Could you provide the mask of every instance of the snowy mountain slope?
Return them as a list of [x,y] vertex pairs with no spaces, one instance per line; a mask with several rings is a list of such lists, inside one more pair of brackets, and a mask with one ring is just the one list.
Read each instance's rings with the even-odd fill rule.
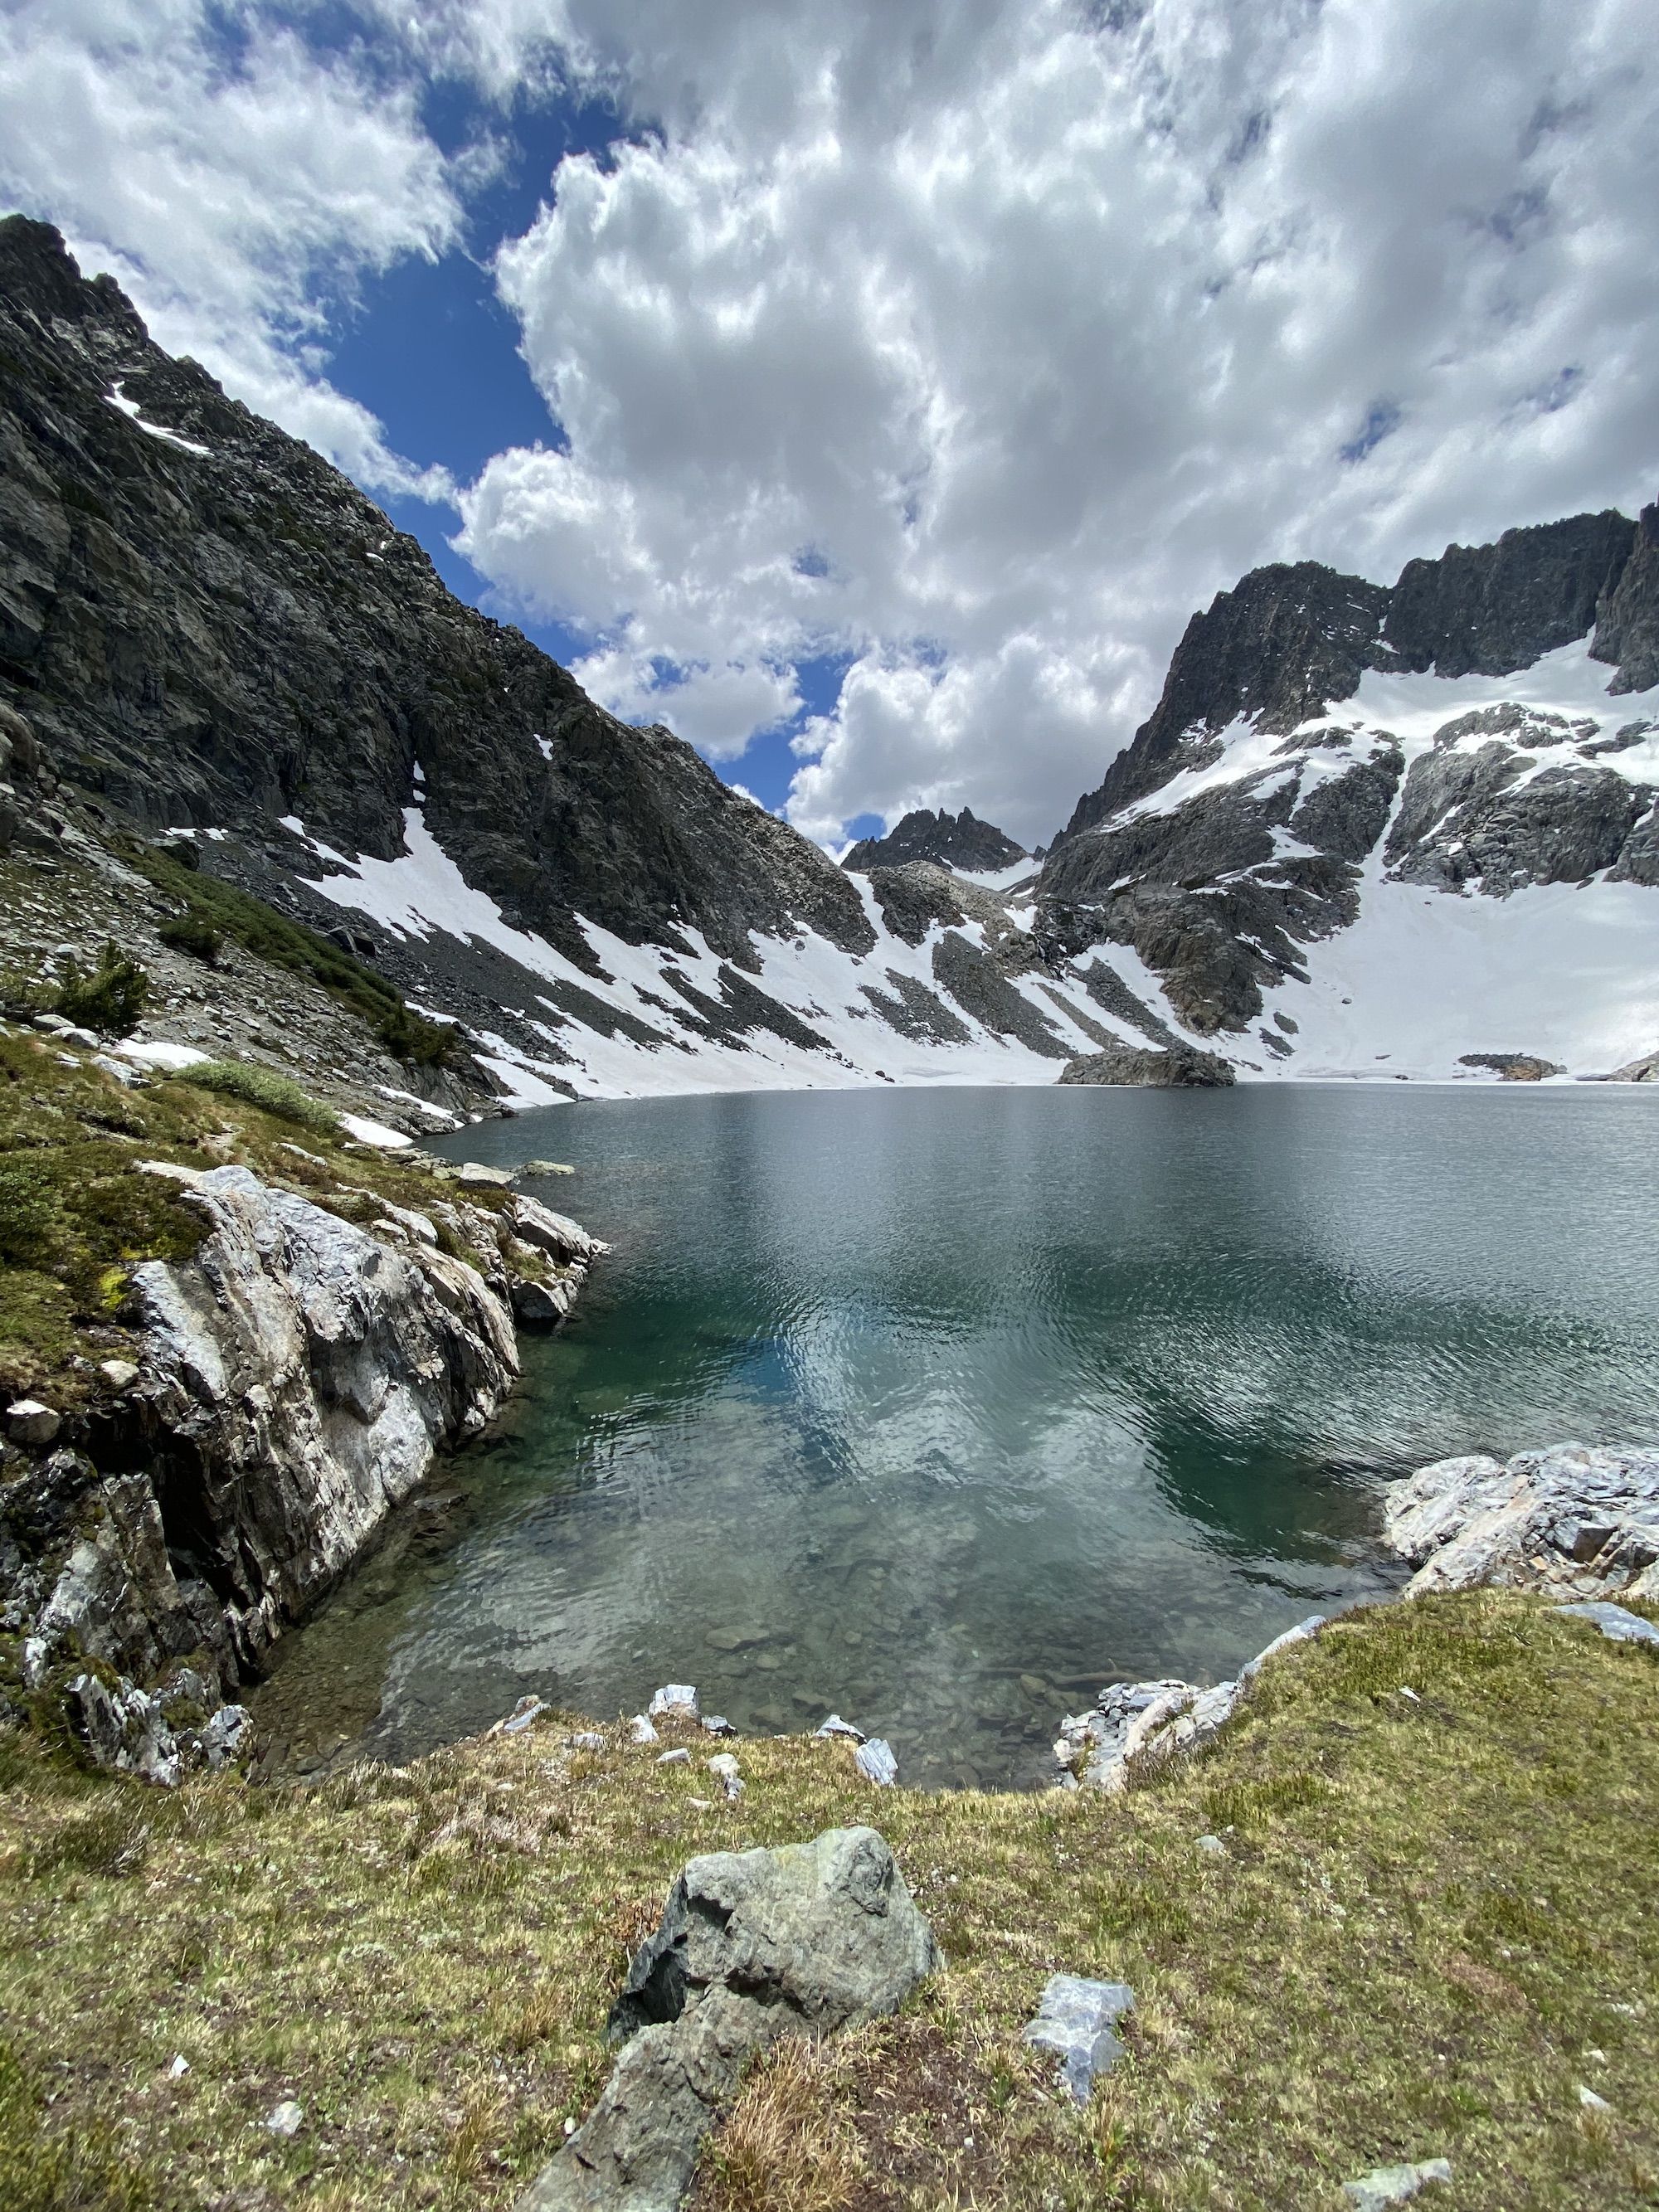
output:
[[1471,1079],[1465,1056],[1520,1053],[1559,1063],[1572,1076],[1605,1073],[1659,1046],[1659,657],[1652,647],[1659,594],[1659,509],[1632,524],[1609,514],[1510,534],[1494,549],[1450,549],[1440,563],[1413,563],[1393,592],[1312,567],[1257,572],[1189,628],[1154,718],[1067,828],[1042,867],[1033,926],[1040,940],[1075,957],[1091,944],[1133,946],[1159,977],[1181,1018],[1247,1073]]
[[872,941],[868,952],[852,952],[813,929],[750,938],[753,974],[744,976],[692,927],[676,932],[677,943],[631,943],[579,916],[585,961],[507,920],[492,897],[470,884],[414,805],[405,810],[402,854],[346,858],[292,818],[285,825],[312,856],[302,889],[386,935],[384,964],[427,987],[424,1011],[442,1013],[445,970],[490,955],[504,1020],[469,1024],[475,1048],[507,1097],[521,1103],[696,1091],[841,1086],[878,1081],[969,1085],[1052,1082],[1066,1060],[1115,1040],[1142,1044],[1167,1034],[1174,1015],[1156,981],[1131,951],[1045,966],[1033,939],[1000,915],[992,893],[936,875],[935,912],[921,921],[907,908],[903,933],[891,927],[871,878],[854,876]]

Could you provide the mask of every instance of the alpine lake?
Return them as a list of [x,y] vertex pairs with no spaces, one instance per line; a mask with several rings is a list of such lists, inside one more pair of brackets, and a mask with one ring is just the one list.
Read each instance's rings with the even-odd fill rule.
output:
[[1650,1442],[1659,1431],[1659,1097],[1635,1090],[1328,1085],[1182,1091],[1003,1088],[732,1094],[562,1106],[468,1128],[434,1149],[504,1167],[551,1156],[575,1172],[525,1187],[611,1243],[568,1328],[522,1339],[524,1382],[489,1437],[449,1462],[279,1656],[252,1700],[268,1773],[318,1773],[364,1757],[398,1763],[490,1724],[528,1692],[600,1720],[641,1711],[658,1684],[688,1681],[744,1734],[813,1729],[832,1710],[894,1744],[902,1780],[924,1786],[1035,1785],[1052,1778],[1054,1723],[1115,1678],[1222,1679],[1297,1619],[1390,1593],[1406,1578],[1376,1540],[1385,1483],[1434,1457],[1557,1442]]

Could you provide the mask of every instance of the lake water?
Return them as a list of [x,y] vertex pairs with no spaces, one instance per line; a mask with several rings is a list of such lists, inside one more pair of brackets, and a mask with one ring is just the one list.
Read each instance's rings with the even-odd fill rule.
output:
[[371,1755],[399,1760],[488,1724],[529,1690],[600,1717],[638,1711],[659,1682],[686,1680],[746,1732],[814,1725],[832,1708],[895,1743],[905,1779],[927,1784],[1043,1780],[1055,1721],[1114,1677],[1222,1678],[1297,1618],[1399,1585],[1374,1540],[1382,1480],[1432,1457],[1554,1442],[1651,1440],[1659,1366],[1659,1098],[1641,1092],[1266,1087],[1185,1093],[1065,1088],[762,1094],[574,1105],[477,1127],[441,1148],[501,1164],[551,1155],[576,1169],[541,1194],[613,1243],[574,1322],[558,1339],[526,1340],[525,1384],[492,1438],[460,1456],[284,1651],[255,1706],[279,1771]]

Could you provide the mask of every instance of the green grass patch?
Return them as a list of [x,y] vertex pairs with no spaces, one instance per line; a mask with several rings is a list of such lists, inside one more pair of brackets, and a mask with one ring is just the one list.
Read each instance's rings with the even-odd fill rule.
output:
[[179,902],[185,911],[161,930],[183,927],[204,942],[209,935],[236,943],[255,957],[312,979],[365,1020],[393,1056],[413,1064],[443,1065],[453,1056],[458,1040],[453,1025],[429,1021],[412,1012],[393,985],[326,939],[236,886],[194,870],[136,838],[117,840],[118,854],[157,888]]
[[[1650,2061],[1659,1996],[1658,1664],[1519,1596],[1485,1594],[1364,1611],[1269,1666],[1256,1703],[1211,1751],[1122,1798],[878,1791],[859,1779],[846,1747],[802,1740],[743,1741],[744,1798],[707,1805],[708,1740],[688,1733],[693,1765],[670,1770],[611,1730],[603,1752],[570,1752],[561,1721],[392,1770],[365,1766],[308,1790],[205,1779],[163,1801],[137,1785],[67,1775],[21,1747],[0,1760],[0,2030],[55,2100],[0,2102],[0,2129],[46,2148],[111,2140],[159,2203],[316,2205],[334,2212],[509,2205],[609,2071],[604,2022],[629,1949],[653,1923],[675,1870],[697,1850],[793,1840],[841,1821],[870,1820],[889,1837],[945,1952],[945,1969],[901,2017],[758,2069],[702,2165],[694,2212],[840,2212],[978,2205],[1032,2212],[1342,2206],[1340,2183],[1382,2162],[1445,2155],[1455,2170],[1449,2208],[1641,2207],[1659,2202],[1659,2084]],[[1127,1979],[1138,1992],[1126,2059],[1079,2111],[1018,2035],[1054,1970]],[[294,2143],[270,2137],[263,2117],[289,2095],[307,2112]],[[1587,2112],[1580,2083],[1612,2109]]]
[[293,1079],[260,1065],[232,1059],[204,1062],[179,1071],[176,1079],[185,1085],[253,1105],[269,1115],[319,1133],[338,1132],[337,1116],[308,1095]]
[[[39,1393],[62,1409],[83,1401],[89,1385],[74,1358],[106,1358],[124,1314],[131,1267],[145,1259],[182,1259],[201,1242],[204,1221],[167,1178],[138,1173],[138,1162],[162,1158],[204,1169],[240,1162],[349,1218],[373,1218],[377,1193],[407,1206],[430,1205],[434,1187],[420,1170],[384,1156],[348,1152],[333,1116],[281,1074],[243,1062],[214,1063],[132,1090],[76,1055],[66,1066],[52,1040],[31,1036],[0,1036],[0,1389]],[[472,1194],[489,1207],[492,1193]],[[303,1129],[304,1151],[292,1149]]]

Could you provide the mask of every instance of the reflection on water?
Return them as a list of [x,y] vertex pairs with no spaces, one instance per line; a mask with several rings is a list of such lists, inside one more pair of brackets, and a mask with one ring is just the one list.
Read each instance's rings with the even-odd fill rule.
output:
[[1223,1676],[1297,1617],[1395,1584],[1372,1546],[1377,1478],[1453,1450],[1650,1437],[1659,1317],[1659,1206],[1650,1167],[1656,1101],[1640,1094],[1331,1090],[1160,1093],[1058,1090],[760,1095],[574,1106],[468,1132],[447,1148],[500,1163],[554,1153],[578,1169],[549,1194],[615,1246],[568,1333],[527,1347],[526,1383],[498,1433],[460,1458],[287,1650],[257,1710],[282,1764],[410,1755],[488,1723],[528,1689],[601,1717],[634,1711],[661,1680],[688,1680],[746,1731],[812,1724],[832,1707],[892,1739],[910,1781],[1039,1780],[1059,1712],[1114,1675]]

